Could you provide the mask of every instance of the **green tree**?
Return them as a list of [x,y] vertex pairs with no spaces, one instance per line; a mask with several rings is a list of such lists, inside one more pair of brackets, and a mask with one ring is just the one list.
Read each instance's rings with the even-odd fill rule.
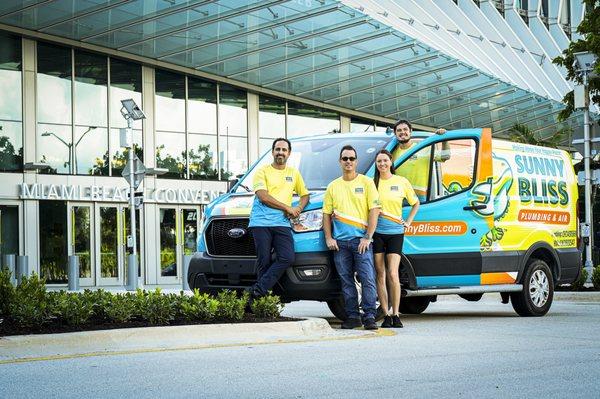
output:
[[0,136],[0,170],[4,171],[8,171],[17,170],[21,168],[23,163],[23,148],[21,147],[18,152],[16,152],[13,144],[8,136]]
[[[552,62],[558,65],[563,66],[567,69],[567,79],[578,83],[582,83],[582,77],[576,71],[573,64],[575,60],[574,53],[588,51],[596,55],[600,60],[600,2],[597,0],[583,0],[586,10],[584,18],[578,27],[577,32],[583,36],[583,38],[570,43],[569,47],[563,51],[563,55],[556,57]],[[591,97],[591,101],[596,104],[600,105],[600,61],[595,66],[595,77],[590,76],[588,81]],[[574,97],[573,90],[564,96],[563,101],[567,107],[560,112],[558,117],[560,121],[566,120],[574,111]]]
[[526,125],[517,123],[511,127],[509,133],[511,141],[515,142],[547,147],[556,148],[569,137],[572,132],[571,128],[563,128],[557,131],[551,136],[542,138],[537,135]]

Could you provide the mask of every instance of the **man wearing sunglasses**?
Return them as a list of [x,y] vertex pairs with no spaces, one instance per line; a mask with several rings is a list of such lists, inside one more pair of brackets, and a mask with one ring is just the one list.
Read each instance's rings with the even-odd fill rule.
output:
[[[364,325],[365,329],[378,329],[375,321],[376,311],[376,293],[375,274],[371,244],[374,231],[376,227],[380,208],[378,192],[372,179],[356,172],[357,160],[356,150],[351,145],[346,145],[341,149],[339,161],[342,171],[342,176],[333,181],[328,185],[323,202],[323,229],[328,249],[334,250],[334,263],[341,280],[347,318],[342,325],[342,329],[352,329]],[[362,303],[364,316],[361,321],[359,307],[358,294],[354,278],[355,272],[360,282],[362,289]]]
[[[291,152],[291,143],[286,138],[276,138],[272,144],[272,150],[273,162],[260,168],[256,173],[253,179],[253,188],[256,194],[250,216],[249,228],[251,229],[257,255],[257,281],[251,289],[251,297],[256,298],[266,295],[278,281],[287,268],[291,266],[295,258],[294,246],[290,220],[297,218],[309,201],[309,193],[300,172],[296,169],[286,164]],[[297,206],[292,207],[292,200],[294,192],[300,196]],[[272,261],[271,252],[275,252],[275,262]]]

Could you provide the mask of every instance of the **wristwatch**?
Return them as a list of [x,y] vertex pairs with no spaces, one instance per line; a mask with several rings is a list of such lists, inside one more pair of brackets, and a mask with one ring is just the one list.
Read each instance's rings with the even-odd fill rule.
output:
[[365,233],[362,238],[368,240],[369,240],[370,244],[371,243],[373,242],[373,238],[367,233]]

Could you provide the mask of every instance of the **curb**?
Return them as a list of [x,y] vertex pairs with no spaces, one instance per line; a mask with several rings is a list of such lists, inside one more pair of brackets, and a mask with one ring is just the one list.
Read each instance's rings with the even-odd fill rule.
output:
[[232,346],[255,345],[294,342],[341,339],[349,339],[373,337],[378,334],[360,330],[333,330],[325,319],[307,317],[305,321],[289,322],[193,325],[118,329],[55,334],[9,336],[0,338],[0,364],[34,361],[62,359],[66,358],[167,351],[203,349]]

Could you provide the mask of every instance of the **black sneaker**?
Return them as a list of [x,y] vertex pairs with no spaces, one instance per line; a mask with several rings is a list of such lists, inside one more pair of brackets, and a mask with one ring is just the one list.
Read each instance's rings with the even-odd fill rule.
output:
[[390,328],[393,326],[392,317],[388,315],[386,315],[381,325],[382,328]]
[[403,325],[398,315],[393,315],[392,318],[392,327],[395,328],[403,328]]
[[342,323],[341,328],[344,329],[352,329],[357,328],[362,326],[360,319],[356,318],[348,318],[347,320]]
[[374,318],[369,318],[364,320],[364,326],[365,330],[377,330],[378,328]]

